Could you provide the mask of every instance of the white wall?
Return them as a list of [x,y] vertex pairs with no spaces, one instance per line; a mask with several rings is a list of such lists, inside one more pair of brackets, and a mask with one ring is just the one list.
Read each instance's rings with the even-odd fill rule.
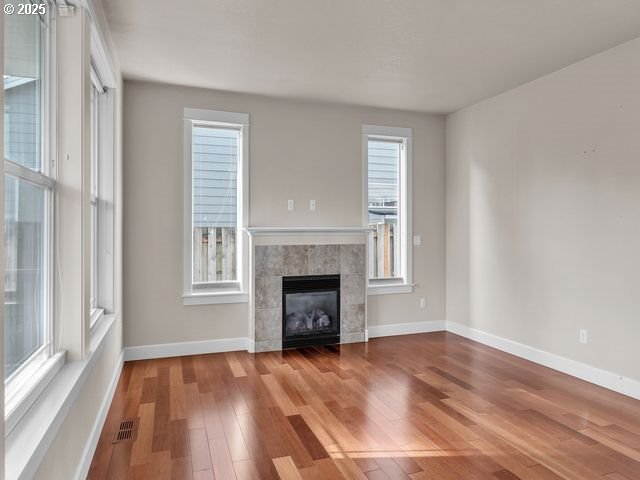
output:
[[[124,106],[124,198],[125,204],[124,233],[125,345],[129,346],[247,336],[248,304],[183,307],[182,300],[182,128],[183,108],[190,107],[250,113],[250,226],[354,226],[362,223],[362,124],[378,124],[413,128],[413,233],[423,235],[423,245],[414,249],[414,280],[418,285],[413,294],[369,298],[369,325],[444,319],[444,286],[445,250],[444,227],[444,117],[435,115],[295,101],[126,80]],[[287,212],[287,199],[296,200],[296,211]],[[317,200],[318,209],[314,213],[308,210],[309,199]],[[420,296],[427,297],[427,309],[419,309]]]
[[[447,319],[640,381],[640,362],[635,361],[640,341],[640,159],[640,39],[637,39],[447,117]],[[586,346],[578,342],[578,329],[587,328],[590,340]]]
[[[122,324],[121,320],[116,320],[104,342],[104,347],[66,418],[59,428],[58,433],[43,458],[36,473],[33,478],[43,480],[84,480],[84,476],[78,476],[82,469],[87,470],[93,456],[95,434],[100,435],[102,426],[96,424],[101,412],[101,408],[108,397],[114,376],[118,371],[118,361],[121,357],[122,351]],[[110,407],[110,402],[105,406]]]
[[[123,327],[122,304],[122,138],[122,95],[123,87],[116,55],[110,38],[100,0],[89,0],[92,16],[98,24],[101,31],[111,66],[119,84],[116,90],[118,105],[115,131],[116,139],[116,200],[114,261],[115,265],[115,310],[118,314],[113,325],[104,338],[102,350],[97,353],[87,352],[86,356],[98,355],[86,381],[77,396],[38,468],[34,478],[51,480],[55,479],[66,480],[74,478],[87,459],[91,460],[92,451],[85,457],[86,450],[92,445],[93,435],[100,433],[101,425],[95,424],[101,413],[101,408],[110,391],[111,383],[120,365],[122,350]],[[63,22],[77,20],[81,11],[74,17],[62,17],[58,19],[58,30],[64,28]],[[89,49],[88,38],[86,44],[77,50],[88,56]],[[62,117],[57,120],[61,123],[78,120]],[[81,321],[89,323],[87,317]],[[89,128],[86,121],[83,128]],[[80,278],[74,279],[80,284]],[[81,58],[75,58],[78,63]],[[67,366],[73,367],[73,362]]]

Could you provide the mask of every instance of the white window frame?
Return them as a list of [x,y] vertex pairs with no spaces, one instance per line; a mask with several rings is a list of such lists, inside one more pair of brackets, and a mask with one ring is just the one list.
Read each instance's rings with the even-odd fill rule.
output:
[[[91,228],[91,252],[92,250],[90,271],[92,285],[90,301],[90,327],[92,328],[102,315],[103,309],[99,308],[98,303],[98,292],[99,288],[98,275],[98,202],[99,189],[98,187],[100,150],[101,144],[100,139],[101,121],[100,117],[101,111],[101,100],[100,96],[105,94],[105,89],[96,70],[93,62],[91,62],[91,82],[92,86],[90,90],[91,100],[92,105],[91,110],[91,179],[90,192],[91,214],[92,223]],[[93,92],[98,92],[95,97]]]
[[[91,259],[91,274],[95,283],[95,298],[91,299],[89,319],[90,337],[94,337],[99,329],[98,326],[105,315],[115,313],[115,206],[116,184],[116,116],[118,83],[111,66],[108,55],[93,17],[91,23],[91,49],[90,72],[92,85],[102,92],[97,99],[99,103],[97,111],[98,117],[98,145],[92,145],[92,169],[96,169],[96,175],[91,177],[91,206],[96,209],[96,223],[92,225],[95,257]],[[106,203],[110,198],[112,205],[112,211],[107,211]]]
[[[229,303],[248,303],[248,241],[244,229],[248,226],[249,195],[249,114],[189,108],[184,108],[184,189],[183,262],[184,266],[183,277],[183,305],[199,305]],[[194,289],[192,273],[193,263],[192,256],[193,244],[192,224],[193,202],[192,179],[192,128],[199,125],[237,129],[240,134],[237,191],[237,232],[236,236],[237,280],[232,282],[224,281],[212,283],[207,290]]]
[[400,168],[399,175],[399,223],[401,236],[400,269],[400,276],[392,279],[370,279],[367,273],[367,294],[372,295],[408,293],[413,293],[412,272],[412,181],[412,128],[370,125],[363,125],[362,130],[363,192],[363,226],[368,229],[368,141],[377,139],[400,142],[401,146]]
[[5,437],[7,437],[65,363],[66,355],[65,351],[56,351],[55,338],[55,323],[54,254],[56,250],[55,239],[55,197],[57,170],[57,165],[54,159],[56,150],[56,63],[55,10],[50,2],[47,2],[47,12],[44,18],[46,28],[43,36],[42,59],[42,107],[41,111],[42,127],[41,162],[42,174],[4,158],[5,174],[33,184],[45,189],[45,241],[44,260],[45,296],[44,301],[45,321],[43,333],[44,341],[42,346],[5,381]]

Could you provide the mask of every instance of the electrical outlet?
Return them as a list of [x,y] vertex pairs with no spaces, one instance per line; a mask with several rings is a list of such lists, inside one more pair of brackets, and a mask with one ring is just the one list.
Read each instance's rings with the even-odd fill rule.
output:
[[315,211],[316,209],[317,203],[316,205],[316,200],[310,200],[310,202],[309,207],[311,211]]
[[414,235],[413,238],[413,245],[416,246],[420,246],[422,243],[422,239],[421,235]]
[[425,308],[426,306],[426,298],[422,297],[420,299],[420,308]]
[[295,205],[294,200],[288,200],[288,211],[293,211],[295,207]]
[[579,342],[583,344],[587,344],[588,342],[588,334],[586,329],[580,329],[579,332]]

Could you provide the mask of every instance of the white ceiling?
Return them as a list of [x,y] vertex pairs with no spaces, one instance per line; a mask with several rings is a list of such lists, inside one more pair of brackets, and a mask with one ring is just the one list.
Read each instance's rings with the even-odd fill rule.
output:
[[450,112],[509,89],[636,37],[640,36],[640,1],[636,0],[103,0],[125,78],[139,79],[233,91],[433,112]]

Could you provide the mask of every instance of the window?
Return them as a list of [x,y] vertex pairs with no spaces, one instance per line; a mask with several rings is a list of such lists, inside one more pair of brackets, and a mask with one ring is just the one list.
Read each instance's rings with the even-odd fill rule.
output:
[[103,231],[99,228],[106,192],[100,188],[101,183],[105,184],[102,178],[105,174],[105,164],[111,163],[105,151],[105,144],[108,140],[105,136],[105,130],[108,120],[105,109],[107,92],[92,61],[90,104],[91,108],[90,123],[91,153],[91,183],[90,187],[91,219],[91,265],[90,320],[90,326],[94,325],[100,317],[104,310],[104,306],[100,301],[99,295],[100,287],[100,263],[101,245],[105,238],[100,235]]
[[369,259],[368,272],[370,293],[398,293],[411,291],[411,250],[408,241],[411,237],[410,212],[410,186],[411,150],[411,129],[390,127],[363,126],[363,149],[366,167],[366,180],[364,188],[366,195],[365,223],[370,230],[368,239]]
[[11,414],[25,384],[33,380],[34,375],[54,353],[52,311],[53,288],[52,273],[53,234],[54,172],[50,162],[49,140],[50,122],[49,45],[51,44],[48,14],[40,15],[5,15],[4,87],[5,101],[4,119],[5,165],[5,210],[4,229],[5,257],[4,350],[7,415]]
[[185,213],[185,298],[198,296],[233,295],[224,299],[218,297],[218,301],[245,301],[243,283],[244,248],[243,231],[247,202],[246,195],[248,128],[248,115],[192,109],[185,109],[185,116]]
[[115,268],[114,247],[116,230],[115,217],[116,168],[116,106],[117,82],[105,49],[97,38],[96,26],[92,24],[92,32],[90,70],[91,87],[89,95],[90,103],[90,190],[90,315],[89,322],[92,334],[97,331],[95,327],[104,314],[111,314],[115,312]]
[[97,249],[98,234],[97,230],[98,204],[98,181],[99,133],[99,96],[102,92],[102,87],[97,85],[96,74],[92,71],[92,84],[90,96],[91,115],[90,122],[91,126],[90,130],[91,146],[91,184],[90,188],[91,218],[91,275],[90,308],[92,320],[97,307],[97,269],[98,265],[97,256]]

